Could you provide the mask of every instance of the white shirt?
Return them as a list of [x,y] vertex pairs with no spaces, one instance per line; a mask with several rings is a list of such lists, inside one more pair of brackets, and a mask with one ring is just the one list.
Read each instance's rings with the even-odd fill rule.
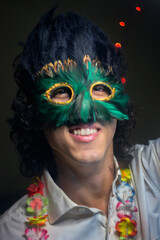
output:
[[[89,208],[85,206],[79,206],[67,197],[67,195],[56,185],[47,171],[45,171],[41,180],[45,183],[44,194],[48,200],[48,208],[47,212],[48,216],[48,222],[44,228],[48,231],[49,236],[48,240],[115,240],[119,239],[114,226],[119,219],[117,216],[116,207],[118,201],[115,194],[117,185],[119,185],[121,180],[120,171],[117,171],[115,179],[112,185],[112,191],[109,204],[108,219],[104,213],[98,209],[94,208]],[[136,145],[132,162],[130,166],[132,173],[132,180],[133,178],[132,186],[136,193],[136,197],[134,203],[138,208],[139,211],[136,213],[136,217],[138,232],[134,239],[139,240],[160,240],[160,138],[155,141],[150,141],[148,146],[140,145]],[[25,196],[17,202],[6,212],[0,217],[0,240],[22,240],[26,239],[24,236],[25,229],[27,228],[26,221],[26,202],[27,196]]]

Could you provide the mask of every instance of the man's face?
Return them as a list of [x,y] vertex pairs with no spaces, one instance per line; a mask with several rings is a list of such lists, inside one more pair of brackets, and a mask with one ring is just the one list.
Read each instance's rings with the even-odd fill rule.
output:
[[39,113],[39,120],[44,124],[48,124],[50,130],[45,130],[45,134],[57,160],[72,162],[75,161],[81,163],[100,161],[106,158],[110,148],[113,155],[113,139],[116,127],[116,119],[123,120],[129,118],[125,112],[128,102],[128,97],[124,93],[124,89],[122,85],[114,76],[114,74],[107,74],[105,70],[96,66],[91,60],[85,61],[86,55],[83,61],[83,65],[67,69],[63,66],[56,72],[55,68],[57,65],[49,64],[43,68],[54,75],[50,77],[45,77],[45,73],[40,74],[40,75],[35,88],[36,89],[35,100],[37,110]]
[[115,133],[117,120],[113,119],[110,123],[108,122],[104,122],[103,125],[97,122],[92,124],[84,124],[76,125],[71,127],[63,126],[57,128],[53,130],[53,129],[46,130],[45,133],[46,138],[50,145],[54,155],[56,159],[56,161],[60,161],[59,164],[62,164],[63,162],[69,166],[73,165],[76,163],[80,164],[97,162],[105,160],[109,151],[112,150],[113,138]]

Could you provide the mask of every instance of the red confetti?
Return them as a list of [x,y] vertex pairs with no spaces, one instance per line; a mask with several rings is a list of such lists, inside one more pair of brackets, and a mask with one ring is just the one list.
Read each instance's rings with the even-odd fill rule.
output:
[[141,8],[137,6],[136,9],[136,10],[140,12],[141,10]]
[[121,48],[121,46],[122,48],[121,43],[116,43],[115,46],[117,48]]
[[122,84],[123,84],[127,81],[126,80],[123,76],[121,79]]
[[123,21],[119,22],[119,25],[123,27],[125,26],[125,22],[121,22]]

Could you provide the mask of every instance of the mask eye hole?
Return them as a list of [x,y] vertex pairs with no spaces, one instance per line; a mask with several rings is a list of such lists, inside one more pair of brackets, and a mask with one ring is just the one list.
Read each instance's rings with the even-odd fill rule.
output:
[[70,100],[71,96],[71,90],[67,87],[59,87],[58,89],[54,89],[50,91],[50,99],[55,102],[63,102],[61,103],[66,102],[69,100]]
[[67,104],[71,102],[73,98],[74,93],[72,88],[68,84],[62,83],[64,84],[60,83],[62,84],[56,84],[54,85],[46,91],[46,93],[44,94],[48,101],[52,103],[65,104]]
[[115,88],[112,89],[110,85],[102,82],[99,82],[95,83],[91,86],[90,93],[93,99],[101,101],[108,101],[112,98],[114,97],[115,92]]

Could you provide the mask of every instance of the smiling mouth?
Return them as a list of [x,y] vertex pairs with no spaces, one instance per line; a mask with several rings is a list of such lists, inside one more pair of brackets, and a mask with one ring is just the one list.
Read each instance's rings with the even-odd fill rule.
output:
[[92,135],[98,131],[98,129],[96,128],[88,128],[84,129],[86,128],[82,128],[80,129],[75,129],[70,131],[72,134],[80,136],[87,136]]
[[96,124],[89,125],[85,124],[87,125],[79,125],[73,126],[69,128],[69,132],[75,136],[89,136],[94,135],[98,133],[99,130],[100,132],[100,127]]

